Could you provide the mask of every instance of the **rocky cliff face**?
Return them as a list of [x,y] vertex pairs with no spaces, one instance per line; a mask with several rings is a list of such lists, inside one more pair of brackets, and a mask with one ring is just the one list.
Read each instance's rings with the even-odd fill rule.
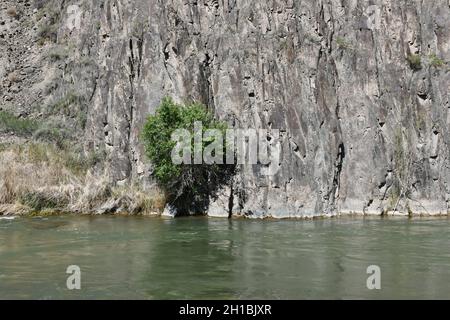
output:
[[202,101],[221,119],[238,128],[281,129],[281,154],[277,174],[270,176],[261,175],[259,166],[243,166],[230,186],[223,189],[218,199],[211,202],[209,214],[227,217],[229,213],[254,217],[298,217],[347,213],[381,214],[387,212],[426,214],[449,214],[450,203],[450,0],[427,1],[285,0],[262,1],[236,0],[152,0],[16,1],[4,0],[1,5],[0,32],[0,75],[3,80],[0,97],[2,108],[24,117],[52,119],[70,130],[83,133],[79,140],[85,151],[100,151],[105,155],[106,173],[114,183],[124,184],[131,180],[151,185],[151,168],[144,156],[139,134],[146,116],[154,110],[164,96],[171,96],[180,101],[191,99]]

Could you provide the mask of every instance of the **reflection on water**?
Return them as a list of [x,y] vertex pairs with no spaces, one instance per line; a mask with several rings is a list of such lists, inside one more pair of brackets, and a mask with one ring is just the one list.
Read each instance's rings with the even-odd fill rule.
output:
[[[221,299],[238,298],[285,299],[412,298],[450,298],[450,278],[449,219],[339,219],[304,221],[262,221],[190,218],[168,220],[156,218],[132,217],[67,217],[21,218],[10,220],[0,219],[0,298],[69,299],[77,298],[98,299]],[[366,268],[372,264],[381,266],[381,290],[370,291],[366,287]],[[69,291],[66,287],[66,267],[77,264],[81,269],[81,290]]]

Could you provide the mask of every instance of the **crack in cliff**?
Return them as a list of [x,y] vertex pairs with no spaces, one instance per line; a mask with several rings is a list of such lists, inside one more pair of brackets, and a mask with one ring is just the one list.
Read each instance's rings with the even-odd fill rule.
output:
[[169,73],[168,62],[170,58],[170,52],[169,48],[168,48],[170,44],[168,43],[166,43],[163,49],[163,57],[164,55],[163,62],[164,68],[171,82],[173,82],[173,80],[170,71]]
[[232,218],[234,202],[234,194],[233,183],[231,183],[230,188],[230,195],[228,205],[228,217],[229,219]]
[[335,164],[335,171],[333,179],[334,199],[333,197],[334,203],[335,201],[334,206],[336,206],[336,202],[339,198],[340,186],[340,182],[343,164],[343,163],[345,156],[345,147],[343,142],[341,142],[338,147],[338,153],[336,157]]
[[215,111],[213,91],[211,81],[211,67],[214,58],[211,58],[211,57],[207,51],[205,54],[205,58],[201,65],[200,74],[200,75],[205,83],[202,92],[204,103],[214,111]]
[[143,31],[141,31],[140,35],[136,37],[137,39],[137,58],[134,53],[135,48],[133,44],[133,38],[129,38],[129,45],[130,55],[128,59],[130,71],[129,76],[130,94],[129,98],[130,108],[127,137],[128,161],[135,161],[133,149],[132,132],[134,126],[135,112],[135,84],[136,80],[140,78],[143,54],[144,36]]

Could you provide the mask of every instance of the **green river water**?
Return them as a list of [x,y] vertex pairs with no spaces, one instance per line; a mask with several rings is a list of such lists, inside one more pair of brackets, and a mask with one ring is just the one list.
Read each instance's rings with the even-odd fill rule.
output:
[[[0,299],[245,299],[432,299],[450,299],[450,220],[446,218],[424,218],[418,219],[396,218],[340,218],[336,219],[264,221],[197,218],[166,219],[138,217],[83,216],[60,216],[62,217],[0,219]],[[78,265],[81,271],[81,290],[68,290],[66,286],[66,270],[69,265]],[[381,270],[381,290],[367,290],[366,281],[369,276],[366,272],[368,265],[378,265]]]

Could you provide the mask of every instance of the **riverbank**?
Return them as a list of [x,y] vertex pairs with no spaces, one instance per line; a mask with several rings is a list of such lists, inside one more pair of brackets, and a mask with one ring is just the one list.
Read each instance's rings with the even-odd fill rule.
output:
[[[112,205],[110,204],[121,203],[122,199],[111,198],[105,201],[103,205],[98,206],[89,211],[75,211],[55,209],[47,209],[39,211],[34,210],[29,207],[19,203],[11,204],[4,204],[0,205],[0,218],[29,217],[43,217],[86,216],[97,216],[102,215],[128,217],[134,216],[143,217],[152,217],[168,219],[175,218],[174,216],[162,214],[162,208],[147,210],[135,205],[132,211],[125,210],[126,206],[122,205]],[[180,216],[176,218],[203,217],[213,219],[224,220],[228,219],[239,220],[280,221],[296,221],[344,219],[379,218],[401,218],[409,220],[413,219],[430,218],[441,218],[446,219],[450,218],[450,214],[444,214],[440,213],[432,214],[427,213],[415,214],[411,214],[400,212],[388,212],[381,214],[349,213],[325,214],[321,214],[309,216],[274,217],[268,216],[260,217],[256,217],[234,214],[230,217],[212,216],[205,214],[190,216]]]
[[[82,152],[73,148],[38,142],[24,141],[20,143],[12,142],[0,144],[0,216],[48,216],[64,214],[90,214],[94,215],[103,214],[164,216],[166,203],[165,195],[159,188],[155,187],[144,189],[140,184],[131,184],[113,185],[102,167],[103,160],[101,154],[90,154],[82,157]],[[398,200],[392,202],[391,209],[397,206],[398,210],[362,210],[346,211],[337,209],[335,213],[302,215],[255,215],[239,212],[233,212],[232,217],[240,217],[260,219],[303,219],[326,218],[341,216],[398,216],[411,217],[448,216],[449,212],[442,211],[438,212],[429,211],[417,212],[412,212],[404,205],[395,205]],[[224,212],[220,218],[228,218],[228,212]],[[214,210],[210,210],[210,216],[214,216]]]
[[22,144],[0,144],[0,215],[52,215],[64,212],[74,213],[95,214],[121,213],[151,215],[157,215],[161,213],[165,205],[165,198],[163,192],[157,188],[145,190],[137,184],[125,184],[118,186],[113,186],[108,179],[106,174],[94,174],[92,169],[96,168],[95,172],[102,172],[100,156],[95,154],[83,157],[81,152],[67,148],[59,148],[50,144],[29,142]]

